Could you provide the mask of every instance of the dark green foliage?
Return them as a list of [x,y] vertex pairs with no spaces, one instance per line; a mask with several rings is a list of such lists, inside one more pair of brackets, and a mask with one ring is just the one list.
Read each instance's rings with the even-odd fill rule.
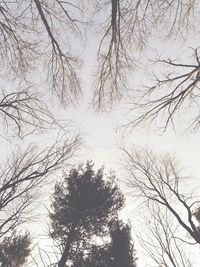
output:
[[111,267],[111,261],[109,247],[110,244],[105,244],[107,245],[101,246],[93,245],[87,255],[84,258],[84,255],[78,255],[74,261],[73,267]]
[[[76,169],[72,169],[69,174],[64,174],[64,181],[56,184],[52,207],[52,211],[50,214],[51,226],[51,230],[50,234],[52,238],[60,242],[60,243],[63,248],[62,256],[66,259],[63,260],[64,263],[71,256],[73,255],[73,247],[77,254],[78,247],[86,249],[87,245],[91,246],[90,242],[91,237],[95,235],[99,236],[105,234],[109,229],[108,225],[110,221],[117,217],[117,213],[123,205],[124,201],[122,193],[113,181],[114,180],[105,181],[103,178],[103,167],[96,172],[94,171],[92,162],[88,162],[85,168],[82,166]],[[63,263],[58,266],[65,266]]]
[[18,267],[23,265],[26,261],[26,260],[30,253],[30,245],[31,243],[29,234],[21,235],[15,235],[14,233],[14,235],[7,237],[4,238],[0,245],[0,266],[3,267]]
[[135,267],[134,252],[133,245],[131,239],[131,230],[130,226],[126,224],[127,225],[124,224],[120,221],[116,221],[111,224],[110,234],[111,236],[111,240],[110,255],[112,260],[110,266],[113,267]]
[[131,238],[131,229],[129,225],[124,224],[120,221],[116,220],[110,224],[110,242],[102,246],[93,245],[90,250],[84,258],[84,255],[78,256],[73,266],[74,267],[136,267],[136,260],[134,256],[135,250],[134,252],[133,244]]

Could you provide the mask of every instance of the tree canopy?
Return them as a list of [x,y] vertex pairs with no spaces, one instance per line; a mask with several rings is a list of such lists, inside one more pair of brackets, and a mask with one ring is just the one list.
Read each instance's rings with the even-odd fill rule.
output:
[[79,267],[77,266],[86,267],[112,267],[117,266],[132,267],[136,267],[136,259],[134,253],[134,248],[131,236],[131,229],[130,225],[125,224],[119,220],[115,220],[110,223],[109,231],[109,235],[110,241],[105,244],[101,246],[93,245],[85,257],[82,255],[76,258],[73,267]]
[[[52,205],[52,212],[50,213],[51,227],[50,236],[58,242],[62,248],[60,261],[58,262],[58,266],[65,266],[66,262],[73,259],[79,252],[87,251],[91,246],[94,237],[102,237],[110,232],[109,224],[114,220],[118,218],[118,212],[123,207],[124,201],[122,193],[112,179],[104,180],[103,167],[96,172],[94,171],[92,162],[87,162],[86,167],[80,166],[76,169],[72,169],[69,173],[64,175],[64,181],[56,184]],[[115,227],[113,226],[111,234],[111,238],[115,245],[114,232]],[[115,248],[113,244],[113,253],[116,253]],[[125,227],[123,230],[127,230]],[[126,246],[124,249],[128,249]]]
[[[5,267],[24,265],[30,253],[31,238],[27,231],[17,231],[32,218],[31,208],[39,194],[41,188],[49,183],[48,178],[68,166],[69,162],[80,143],[80,135],[69,128],[69,121],[57,119],[56,113],[61,116],[55,103],[65,108],[78,103],[82,94],[89,95],[84,89],[85,79],[82,65],[86,70],[90,53],[85,54],[86,47],[91,45],[91,37],[95,39],[93,66],[90,74],[91,86],[90,98],[85,101],[96,111],[106,111],[115,107],[116,103],[125,104],[125,108],[129,113],[122,125],[132,130],[136,127],[156,124],[164,133],[170,125],[174,130],[180,125],[185,128],[200,129],[199,105],[200,60],[199,55],[199,21],[200,1],[190,0],[98,0],[80,1],[44,0],[10,1],[2,0],[0,4],[0,57],[1,61],[0,74],[0,117],[1,127],[0,137],[11,149],[10,154],[0,164],[0,263]],[[103,167],[95,172],[93,162],[88,163],[63,174],[63,181],[56,183],[50,214],[50,235],[59,250],[58,267],[64,267],[68,263],[84,267],[100,266],[105,267],[136,267],[130,226],[120,220],[119,213],[125,202],[123,195],[112,177],[105,179]],[[200,211],[198,197],[182,193],[180,185],[183,181],[174,159],[154,155],[145,150],[133,153],[123,148],[128,160],[126,168],[131,177],[130,185],[138,199],[142,199],[150,211],[154,225],[146,223],[157,244],[143,240],[147,250],[158,266],[192,267],[179,244],[200,244]],[[30,145],[37,135],[43,136],[45,132],[55,141],[41,149]],[[26,142],[18,148],[15,144],[22,140]],[[94,242],[95,237],[104,244]],[[179,229],[187,235],[180,236]],[[54,129],[58,132],[55,138]],[[168,47],[164,49],[166,42]]]
[[0,262],[2,267],[16,267],[23,266],[23,265],[26,261],[29,255],[31,250],[30,247],[31,242],[29,234],[22,235],[18,234],[19,235],[14,234],[11,236],[6,236],[0,244]]
[[[144,52],[150,48],[152,40],[158,41],[162,43],[163,37],[173,42],[174,37],[179,39],[179,43],[185,43],[188,49],[187,41],[192,33],[198,34],[198,22],[199,2],[191,0],[174,0],[169,2],[154,0],[145,1],[115,0],[105,0],[99,1],[93,0],[86,2],[79,1],[39,0],[31,0],[27,1],[2,1],[0,7],[1,50],[2,68],[1,80],[5,83],[10,84],[6,77],[15,78],[15,83],[19,90],[8,91],[3,99],[1,113],[4,118],[14,120],[16,124],[23,122],[37,128],[46,123],[50,123],[52,118],[44,104],[41,97],[32,96],[32,91],[42,84],[47,83],[48,91],[51,87],[53,95],[57,95],[64,105],[77,102],[82,91],[80,69],[80,65],[84,63],[76,47],[82,48],[91,34],[97,38],[96,57],[96,67],[93,82],[93,104],[96,109],[104,110],[112,107],[115,102],[121,100],[124,95],[133,96],[134,101],[129,102],[131,110],[139,108],[139,114],[130,121],[131,128],[147,121],[151,122],[164,113],[165,117],[164,124],[164,130],[173,121],[179,109],[186,109],[190,103],[195,111],[197,102],[199,75],[199,63],[198,46],[192,43],[193,56],[188,59],[188,55],[181,60],[172,58],[168,55],[151,59],[155,65],[163,65],[163,74],[159,71],[155,72],[147,59],[149,57],[144,58]],[[141,88],[134,88],[133,74],[142,75],[137,71],[143,65],[148,65],[152,70],[151,76],[155,81],[154,85],[150,80],[146,80],[148,85]],[[193,112],[187,124],[188,127],[198,128],[199,122],[198,112]],[[35,107],[39,105],[43,107],[42,116]],[[162,54],[161,50],[157,45],[157,54]],[[23,92],[30,96],[24,100]],[[30,121],[23,115],[29,114]],[[24,101],[17,101],[20,96]],[[169,89],[163,92],[162,87]],[[39,75],[41,70],[44,75]],[[37,77],[37,83],[33,77]],[[34,107],[30,107],[34,101]],[[77,47],[73,44],[77,42]]]

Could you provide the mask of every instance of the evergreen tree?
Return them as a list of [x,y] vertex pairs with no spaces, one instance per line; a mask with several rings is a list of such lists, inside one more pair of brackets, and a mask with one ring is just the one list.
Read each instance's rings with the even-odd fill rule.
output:
[[134,257],[134,251],[133,244],[131,238],[131,229],[130,225],[126,224],[123,224],[122,221],[116,220],[118,221],[113,222],[111,226],[110,233],[111,238],[110,255],[111,262],[110,266],[113,267],[135,267],[136,265]]
[[18,267],[23,266],[23,265],[26,261],[26,260],[30,253],[30,243],[31,243],[29,234],[22,235],[18,235],[14,234],[15,235],[5,237],[1,243],[0,246],[0,266],[3,267]]
[[117,212],[122,208],[124,201],[122,193],[112,179],[105,181],[104,179],[103,167],[96,172],[94,171],[92,162],[88,162],[85,168],[81,165],[76,169],[72,169],[69,174],[64,174],[64,181],[56,184],[52,205],[52,212],[50,213],[51,227],[50,236],[59,243],[62,249],[61,254],[61,258],[58,263],[58,267],[62,267],[66,266],[67,261],[71,260],[81,251],[88,249],[91,245],[92,237],[104,235],[110,230],[108,226],[110,221],[117,217]]
[[73,267],[136,267],[135,251],[133,245],[131,238],[131,229],[129,225],[125,224],[124,225],[122,221],[116,220],[110,224],[110,231],[109,233],[110,241],[106,244],[102,246],[93,245],[85,258],[84,259],[84,255],[78,255],[74,264]]

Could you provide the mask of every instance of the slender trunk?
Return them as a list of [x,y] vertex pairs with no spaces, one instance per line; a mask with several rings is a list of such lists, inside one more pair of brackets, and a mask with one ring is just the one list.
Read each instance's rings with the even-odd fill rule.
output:
[[62,254],[60,261],[58,263],[58,267],[65,267],[66,265],[66,263],[69,257],[69,255],[71,244],[74,240],[75,232],[75,225],[73,225],[68,236],[68,239],[67,240],[63,251]]

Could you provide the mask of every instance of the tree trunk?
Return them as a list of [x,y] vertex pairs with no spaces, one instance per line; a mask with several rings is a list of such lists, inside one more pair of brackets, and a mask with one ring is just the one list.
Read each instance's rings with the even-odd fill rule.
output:
[[62,254],[60,261],[58,263],[58,267],[65,267],[66,265],[66,263],[69,257],[70,248],[71,244],[74,240],[75,232],[75,225],[73,225],[70,232],[68,236],[68,238],[63,251]]

